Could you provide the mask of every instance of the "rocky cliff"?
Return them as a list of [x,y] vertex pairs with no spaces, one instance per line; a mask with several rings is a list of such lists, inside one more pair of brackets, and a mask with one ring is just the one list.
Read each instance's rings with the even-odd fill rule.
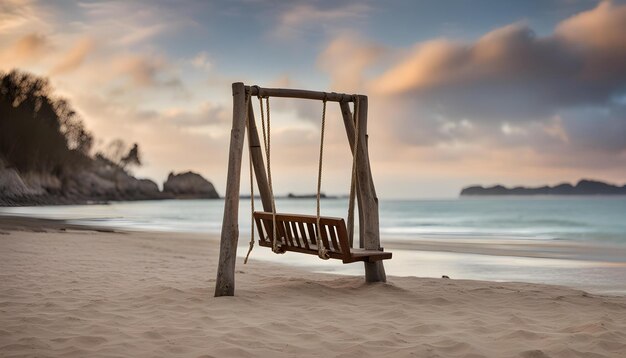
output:
[[20,173],[16,169],[6,167],[4,162],[0,160],[0,205],[34,205],[84,203],[91,202],[102,202],[116,200],[140,200],[161,199],[168,196],[159,191],[157,184],[147,179],[137,179],[123,170],[102,160],[96,160],[90,165],[82,169],[60,175],[37,172]]
[[199,174],[190,171],[178,174],[170,173],[166,181],[163,186],[163,193],[171,195],[177,198],[207,198],[211,199],[215,198],[219,198],[219,196],[213,185]]

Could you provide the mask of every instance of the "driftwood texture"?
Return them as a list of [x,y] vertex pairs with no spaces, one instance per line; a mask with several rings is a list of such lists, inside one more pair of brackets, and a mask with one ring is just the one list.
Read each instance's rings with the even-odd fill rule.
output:
[[353,95],[331,92],[324,92],[295,89],[269,88],[262,88],[255,86],[246,86],[246,91],[250,91],[252,96],[271,97],[297,98],[302,99],[323,100],[325,99],[330,102],[353,102],[357,95]]
[[233,122],[231,134],[226,192],[224,202],[224,212],[220,245],[220,251],[217,274],[215,292],[215,297],[224,296],[233,296],[235,288],[235,275],[236,253],[239,233],[238,222],[238,215],[241,167],[244,140],[245,122],[245,89],[243,83],[233,83],[232,87],[233,95]]
[[265,167],[262,153],[264,150],[261,145],[257,129],[253,110],[252,101],[250,101],[248,110],[249,120],[248,130],[249,142],[248,144],[251,151],[251,158],[253,166],[253,169],[261,198],[264,211],[272,211],[271,197],[271,193],[268,182],[268,178]]
[[[359,144],[356,152],[357,172],[358,183],[357,190],[362,216],[359,222],[360,229],[364,250],[380,250],[379,215],[378,202],[371,172],[367,143],[367,128],[368,100],[367,96],[359,95],[359,106],[357,116],[358,126]],[[382,261],[375,262],[365,262],[366,282],[386,282],[386,275]]]

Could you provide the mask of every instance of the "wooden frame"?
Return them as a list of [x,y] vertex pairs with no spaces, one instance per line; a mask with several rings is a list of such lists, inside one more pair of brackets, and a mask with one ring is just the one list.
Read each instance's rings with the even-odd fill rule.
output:
[[[349,103],[359,100],[358,122],[359,130],[359,146],[356,154],[357,180],[356,195],[358,204],[360,236],[360,248],[367,250],[381,250],[380,243],[378,201],[375,190],[369,160],[367,141],[367,119],[368,107],[367,96],[320,92],[294,89],[264,88],[256,86],[245,86],[242,82],[232,83],[233,103],[233,117],[229,153],[227,184],[224,202],[224,209],[215,292],[216,297],[234,295],[236,254],[239,233],[238,224],[238,212],[241,168],[246,122],[246,95],[266,97],[279,97],[321,100],[339,103],[350,147],[354,154],[354,142],[355,124],[352,119]],[[264,210],[271,211],[271,198],[257,129],[251,103],[249,103],[248,115],[250,119],[248,129],[252,163]],[[364,262],[366,282],[386,282],[386,276],[382,260]]]

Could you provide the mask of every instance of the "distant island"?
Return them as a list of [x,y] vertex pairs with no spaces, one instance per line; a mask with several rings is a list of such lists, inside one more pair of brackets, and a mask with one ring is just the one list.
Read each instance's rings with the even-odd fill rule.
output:
[[[286,198],[291,199],[315,199],[317,198],[317,194],[297,194],[289,193],[286,197]],[[320,193],[320,198],[323,199],[336,199],[339,197],[335,196],[331,196],[327,195],[324,193]]]
[[[283,196],[279,195],[278,195],[273,196],[277,199],[315,199],[317,198],[317,194],[301,194],[288,193],[288,194]],[[333,195],[328,195],[324,193],[320,193],[320,199],[337,199],[341,197]],[[242,194],[239,198],[245,199],[249,199],[251,195],[247,194]],[[255,195],[255,198],[260,199],[260,195]]]
[[626,185],[620,186],[614,185],[599,181],[589,180],[582,179],[575,185],[565,183],[554,186],[528,187],[518,186],[519,187],[508,188],[501,185],[497,185],[489,187],[477,186],[470,186],[462,189],[460,196],[507,196],[552,195],[626,195]]

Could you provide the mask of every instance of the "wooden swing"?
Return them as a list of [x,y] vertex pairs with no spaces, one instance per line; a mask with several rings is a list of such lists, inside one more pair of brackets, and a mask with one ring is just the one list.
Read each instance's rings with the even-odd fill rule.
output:
[[[339,259],[346,263],[351,263],[360,261],[371,262],[392,258],[391,252],[387,252],[375,250],[355,249],[350,246],[345,223],[342,218],[328,217],[318,217],[310,215],[276,214],[265,212],[254,212],[254,219],[260,235],[259,246],[274,248],[272,240],[271,241],[274,221],[277,227],[277,235],[280,241],[278,248],[283,252],[290,251],[315,255],[319,255],[320,246],[326,249],[326,258]],[[321,237],[316,233],[321,232]]]
[[[378,218],[378,202],[373,183],[367,150],[367,97],[362,95],[352,95],[301,90],[261,88],[257,86],[246,86],[242,83],[233,83],[233,127],[231,134],[228,174],[215,296],[233,295],[236,252],[238,237],[238,217],[239,189],[244,127],[247,127],[251,202],[251,240],[245,263],[255,243],[255,223],[260,236],[258,245],[271,248],[274,253],[281,254],[289,251],[317,255],[323,259],[338,259],[345,263],[364,262],[366,282],[386,282],[386,277],[382,260],[392,258],[391,252],[384,252],[380,245]],[[321,100],[323,104],[317,188],[317,212],[315,216],[277,213],[273,194],[271,170],[271,127],[269,97],[282,97]],[[347,227],[342,218],[320,217],[320,200],[326,109],[328,101],[339,102],[353,158]],[[257,132],[251,100],[252,95],[259,97],[263,140],[262,146]],[[352,248],[354,233],[354,200],[358,198],[359,216],[359,249]],[[254,186],[253,175],[256,179],[264,211],[254,211]],[[354,116],[350,110],[349,102],[354,103]],[[263,153],[267,161],[267,168],[263,164]],[[266,104],[264,111],[263,98]]]
[[[282,254],[288,251],[317,255],[322,259],[341,259],[345,264],[360,261],[372,262],[391,258],[391,253],[377,250],[352,249],[354,226],[354,208],[356,177],[356,156],[353,154],[352,174],[349,199],[348,230],[343,219],[320,216],[320,202],[326,111],[326,96],[323,100],[323,105],[321,125],[320,148],[316,200],[316,216],[276,213],[272,182],[271,161],[271,123],[269,97],[265,98],[266,102],[265,111],[263,104],[263,98],[259,96],[263,141],[267,163],[266,167],[272,207],[272,212],[255,212],[254,207],[253,167],[251,163],[249,170],[250,175],[251,209],[252,214],[251,237],[248,251],[244,261],[246,263],[255,243],[254,234],[254,222],[259,234],[259,245],[272,248],[275,253]],[[358,121],[355,125],[354,148],[358,148],[358,135],[359,129]],[[358,98],[355,102],[354,118],[358,115]],[[249,162],[252,163],[252,155],[249,149]],[[246,102],[250,102],[251,96],[248,92]],[[249,112],[246,116],[249,125],[250,117]],[[248,136],[250,150],[250,136]]]

